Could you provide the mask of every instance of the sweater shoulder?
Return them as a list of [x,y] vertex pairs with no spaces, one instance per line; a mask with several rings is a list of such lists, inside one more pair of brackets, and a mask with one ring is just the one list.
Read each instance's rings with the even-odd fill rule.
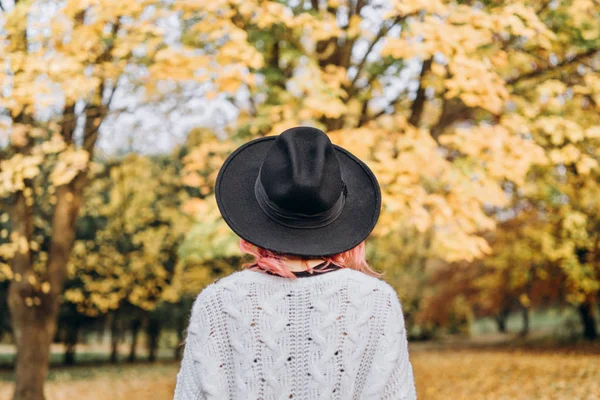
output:
[[392,294],[396,295],[396,291],[389,283],[382,279],[367,274],[356,270],[351,270],[350,275],[351,279],[360,283],[360,284],[375,288],[383,291],[388,294]]
[[389,301],[389,305],[397,309],[402,309],[398,293],[394,287],[389,283],[383,279],[371,276],[366,274],[359,271],[353,270],[352,276],[357,280],[360,284],[368,286],[379,290],[385,294]]
[[215,297],[219,295],[227,285],[230,285],[242,278],[241,271],[236,271],[228,275],[215,280],[209,284],[203,289],[200,292],[196,297],[194,303],[194,307],[206,306],[214,301]]

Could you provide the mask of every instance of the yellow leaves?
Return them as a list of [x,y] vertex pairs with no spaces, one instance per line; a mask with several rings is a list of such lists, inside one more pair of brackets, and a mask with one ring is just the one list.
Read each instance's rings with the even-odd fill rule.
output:
[[386,14],[386,18],[389,18],[397,16],[406,16],[414,14],[421,11],[431,14],[446,14],[447,9],[443,2],[438,0],[393,0],[393,10]]
[[[342,86],[347,80],[346,71],[343,67],[339,67],[331,65],[322,70],[313,61],[289,81],[290,93],[294,98],[297,103],[290,102],[279,109],[273,109],[273,111],[280,111],[293,117],[289,119],[284,116],[281,122],[285,125],[293,124],[292,119],[298,118],[301,120],[317,120],[323,116],[330,118],[337,118],[345,114],[348,110],[348,106],[343,100],[346,94]],[[297,107],[298,111],[293,110]]]
[[254,75],[238,70],[229,69],[219,75],[215,82],[220,92],[224,92],[233,94],[237,91],[241,84],[245,84],[251,87],[255,85],[254,79]]
[[64,50],[79,62],[73,64],[71,59],[67,58],[63,60],[54,60],[54,65],[50,67],[49,72],[55,75],[60,75],[63,69],[63,65],[67,67],[73,66],[82,67],[80,63],[92,61],[96,59],[101,53],[105,51],[105,47],[102,43],[102,38],[99,34],[94,25],[77,25],[74,30],[70,34],[69,46]]
[[49,282],[43,282],[41,286],[41,291],[45,294],[49,293],[51,288],[51,286]]
[[525,307],[529,307],[531,303],[531,302],[527,294],[524,293],[519,296],[519,302]]
[[84,295],[80,289],[69,289],[67,290],[66,290],[63,296],[65,300],[66,300],[72,303],[77,304],[82,302],[86,299]]
[[516,2],[506,6],[498,16],[498,22],[509,33],[516,36],[522,36],[532,40],[545,49],[551,49],[551,40],[557,39],[555,35],[537,16],[534,9],[522,3]]
[[0,195],[4,195],[8,193],[13,193],[19,191],[24,190],[25,186],[24,179],[32,179],[39,174],[39,167],[43,160],[43,157],[37,155],[27,156],[17,153],[13,157],[0,161]]
[[[27,30],[29,20],[28,16],[32,7],[36,3],[30,2],[18,2],[10,11],[6,12],[3,11],[3,27],[6,31],[9,37],[18,38],[23,38]],[[8,46],[7,50],[11,51],[18,50],[24,50],[25,45],[22,40],[16,40],[11,42]]]
[[247,66],[253,69],[258,69],[262,67],[264,63],[262,54],[246,43],[228,42],[220,48],[215,61],[224,66],[232,67],[239,63],[242,66]]
[[495,73],[490,71],[481,63],[469,58],[461,56],[456,56],[449,65],[452,77],[444,82],[447,90],[444,96],[446,98],[459,97],[468,107],[480,107],[489,111],[495,114],[499,114],[503,109],[504,103],[508,98],[508,92],[501,77]]
[[597,23],[598,13],[598,4],[593,0],[576,0],[567,4],[569,5],[564,8],[573,28],[579,30],[582,38],[591,41],[600,37],[600,28]]
[[341,116],[345,111],[346,107],[341,100],[337,99],[331,101],[325,98],[321,98],[313,96],[306,99],[304,105],[310,109],[316,116],[322,115],[328,118],[337,118]]
[[567,233],[573,238],[587,238],[587,234],[586,227],[588,219],[588,216],[583,213],[576,211],[570,211],[566,216],[562,223],[564,231]]
[[184,166],[181,178],[183,184],[193,187],[199,187],[202,195],[206,195],[212,191],[215,183],[217,173],[222,163],[230,152],[234,150],[236,144],[231,141],[221,141],[216,138],[214,132],[202,132],[199,130],[192,133],[188,139],[192,148],[189,153],[183,160]]
[[89,153],[82,149],[72,150],[74,149],[69,149],[60,153],[56,164],[50,176],[50,178],[54,185],[58,186],[68,184],[80,172],[87,168],[89,159]]
[[182,207],[182,211],[187,214],[200,218],[206,218],[208,215],[209,206],[205,200],[196,198],[188,200]]
[[372,126],[364,129],[335,131],[329,134],[334,143],[348,149],[368,164],[377,176],[383,191],[383,209],[379,226],[374,232],[378,240],[384,236],[398,234],[399,230],[414,229],[417,234],[433,233],[432,253],[445,260],[479,257],[489,252],[489,245],[476,234],[482,230],[493,229],[494,221],[481,210],[483,204],[503,205],[507,200],[499,184],[482,176],[479,181],[472,181],[470,175],[462,172],[459,164],[449,163],[439,151],[438,145],[426,130],[414,129],[401,118],[397,117],[389,130]]
[[347,77],[347,72],[346,68],[332,64],[328,64],[325,68],[322,76],[322,80],[331,86],[337,88],[341,88],[345,84],[349,84]]
[[[433,223],[431,216],[425,207],[422,206],[414,202],[410,204],[410,209],[409,216],[407,220],[408,224],[414,226],[417,231],[422,234],[428,231],[431,227]],[[387,208],[392,212],[395,210]]]
[[302,23],[297,23],[297,27],[304,29],[311,41],[315,42],[324,41],[344,35],[344,30],[340,28],[334,15],[327,13],[320,15],[320,18],[312,18],[302,21]]
[[[78,282],[75,290],[67,292],[65,300],[77,304],[77,311],[89,315],[103,314],[118,307],[122,300],[128,300],[138,307],[147,310],[152,310],[161,299],[162,293],[173,278],[173,272],[164,268],[170,261],[192,224],[192,219],[182,213],[180,206],[188,197],[177,174],[179,165],[171,159],[146,157],[136,154],[129,155],[110,164],[110,178],[95,181],[86,192],[83,215],[92,215],[105,219],[108,223],[95,235],[94,240],[76,241],[68,268],[70,277]],[[128,243],[129,251],[116,248],[115,236],[119,238],[120,243]],[[170,291],[171,299],[176,299],[181,293]],[[208,162],[213,157],[206,157],[201,161]],[[209,137],[203,137],[199,140],[209,141]],[[103,201],[89,201],[99,198]]]
[[[149,97],[156,93],[159,81],[187,81],[203,82],[218,76],[224,65],[256,69],[262,67],[262,56],[248,41],[247,33],[227,18],[234,16],[233,5],[223,1],[196,2],[173,5],[152,0],[141,2],[117,2],[110,0],[104,0],[97,2],[74,1],[46,10],[43,18],[35,18],[39,23],[36,30],[29,32],[30,49],[22,42],[30,6],[22,2],[4,17],[4,33],[1,38],[0,62],[7,67],[0,74],[0,80],[11,92],[0,100],[0,107],[8,109],[14,117],[24,111],[32,113],[35,107],[60,106],[95,96],[101,85],[110,88],[123,72],[143,68],[147,74],[140,83],[145,84]],[[200,18],[202,22],[193,26],[190,33],[194,47],[188,47],[184,39],[179,43],[171,37],[172,30],[163,28],[162,21],[178,17],[179,26],[191,26]],[[276,2],[265,2],[264,12],[281,19],[290,14],[290,10]],[[14,144],[22,143],[23,136],[16,130]],[[94,18],[79,19],[81,9]],[[250,14],[262,6],[256,5],[250,10]],[[203,34],[209,35],[208,43],[203,42],[206,38]],[[245,82],[250,84],[253,78],[248,78]],[[119,20],[118,29],[113,29]],[[182,11],[179,16],[172,13]],[[229,84],[229,90],[235,89]]]
[[153,79],[164,80],[173,80],[180,81],[193,80],[206,81],[205,75],[194,75],[197,69],[204,68],[208,65],[208,61],[205,57],[197,56],[192,53],[192,49],[184,49],[188,51],[177,50],[171,47],[165,47],[157,52],[155,56],[155,62],[149,68],[149,72]]
[[[519,3],[498,7],[491,11],[452,3],[444,7],[445,11],[440,14],[436,7],[430,4],[438,2],[414,2],[395,2],[396,16],[423,8],[428,11],[422,20],[410,20],[403,29],[399,38],[387,38],[381,55],[407,59],[414,58],[429,59],[435,55],[445,58],[450,75],[443,83],[446,89],[444,96],[448,99],[458,97],[470,108],[481,108],[497,115],[504,111],[504,105],[510,96],[502,77],[512,62],[511,56],[519,51],[507,50],[506,41],[513,35],[529,39],[528,45],[549,48],[554,37],[553,33],[539,20],[532,8]],[[443,79],[446,77],[446,71],[434,62],[431,73]],[[549,84],[540,90],[557,90]]]
[[293,25],[293,14],[291,9],[285,5],[274,1],[267,1],[262,4],[262,9],[257,13],[255,21],[259,29],[263,29],[268,28],[273,25],[282,23],[289,26]]
[[13,274],[12,269],[10,265],[2,262],[0,262],[0,282],[7,280],[13,279]]
[[491,253],[491,248],[484,238],[476,235],[470,235],[458,230],[452,230],[448,229],[444,235],[437,235],[433,245],[434,254],[438,254],[443,255],[443,260],[449,262],[464,261],[472,261],[475,259]]
[[30,274],[28,275],[27,276],[27,280],[29,284],[33,286],[35,285],[37,281],[35,275],[31,274]]
[[501,50],[495,52],[489,56],[489,59],[491,63],[494,67],[499,69],[500,68],[506,67],[509,63],[508,54],[506,51]]
[[562,82],[558,80],[553,79],[549,79],[536,87],[536,90],[540,96],[552,97],[564,94],[567,88],[567,86]]
[[514,133],[511,129],[515,128],[512,121],[508,118],[507,126],[499,125],[488,126],[484,125],[456,129],[452,135],[445,135],[440,138],[442,143],[456,148],[468,155],[485,171],[485,176],[493,178],[507,179],[522,185],[527,172],[533,164],[541,163],[545,161],[543,149],[530,140],[523,139],[518,131]]
[[28,134],[29,126],[22,124],[15,124],[10,135],[10,141],[13,146],[18,147],[24,147],[28,142]]
[[564,144],[567,139],[569,139],[575,142],[583,138],[582,128],[576,123],[565,118],[556,116],[540,117],[534,124],[534,127],[549,137],[551,144],[558,146]]
[[593,126],[586,129],[584,134],[586,138],[593,139],[600,139],[600,126]]
[[66,149],[66,144],[63,138],[60,134],[53,134],[49,140],[44,141],[40,144],[40,148],[41,152],[45,154],[58,153]]
[[446,67],[442,65],[435,62],[434,61],[431,65],[431,72],[437,76],[442,78],[446,77],[447,73]]
[[355,38],[359,36],[360,36],[361,32],[360,25],[361,27],[362,18],[358,15],[353,15],[352,17],[351,15],[348,25],[347,32],[346,36],[349,38]]

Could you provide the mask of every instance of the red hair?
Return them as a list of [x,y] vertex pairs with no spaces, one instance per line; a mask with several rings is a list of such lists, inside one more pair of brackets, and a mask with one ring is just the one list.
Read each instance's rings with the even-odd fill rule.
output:
[[[252,269],[263,273],[267,271],[273,274],[293,279],[298,278],[286,267],[285,258],[299,258],[298,256],[276,253],[259,247],[250,243],[243,239],[240,239],[239,246],[242,252],[249,254],[255,257],[254,261],[242,264],[242,268],[247,269]],[[375,271],[366,261],[365,246],[365,242],[363,241],[353,248],[347,251],[333,255],[324,257],[312,257],[321,259],[326,263],[323,272],[327,271],[326,267],[332,264],[336,265],[342,268],[348,268],[360,271],[374,277],[380,278],[383,274]],[[309,266],[306,260],[310,258],[302,258],[302,264],[310,273],[314,272],[313,268]]]

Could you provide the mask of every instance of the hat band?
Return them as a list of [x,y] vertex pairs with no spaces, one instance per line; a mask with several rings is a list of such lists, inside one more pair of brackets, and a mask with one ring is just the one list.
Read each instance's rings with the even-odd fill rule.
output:
[[288,227],[305,229],[318,228],[323,227],[330,224],[338,218],[344,208],[347,192],[346,184],[342,181],[343,190],[339,198],[332,207],[320,213],[311,215],[293,212],[283,209],[270,200],[260,179],[260,172],[255,183],[255,196],[260,207],[267,216],[277,223]]

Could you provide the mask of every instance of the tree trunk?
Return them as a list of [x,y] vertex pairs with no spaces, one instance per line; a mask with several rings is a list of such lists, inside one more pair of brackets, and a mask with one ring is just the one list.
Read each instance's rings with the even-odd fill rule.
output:
[[[50,345],[56,332],[59,303],[67,274],[67,264],[74,243],[76,223],[83,199],[83,190],[88,182],[89,163],[69,182],[56,187],[55,194],[56,201],[52,217],[48,255],[44,271],[37,275],[33,268],[30,247],[21,245],[31,243],[33,231],[33,193],[26,200],[23,189],[14,193],[14,202],[10,204],[11,212],[12,234],[18,239],[19,248],[12,260],[12,271],[15,278],[9,289],[8,301],[11,315],[14,340],[17,350],[15,369],[15,388],[13,400],[44,400],[43,386],[47,375],[50,357]],[[89,160],[92,160],[99,127],[107,113],[108,106],[103,104],[104,82],[96,89],[94,98],[84,107],[86,118],[83,129],[83,144],[81,148],[89,153]],[[77,118],[75,118],[75,102],[69,102],[64,107],[60,130],[61,136],[69,146],[73,144]],[[34,116],[23,111],[18,115],[13,117],[13,123],[29,125],[34,124]],[[17,153],[30,154],[34,139],[29,136],[27,145],[16,147]],[[25,30],[20,40],[14,39],[13,44],[18,44],[22,51],[27,52],[27,36]],[[99,57],[97,61],[107,62],[112,46],[109,46]],[[79,12],[75,18],[77,23],[83,23],[85,12]],[[32,189],[32,179],[24,179],[25,189]],[[49,285],[49,290],[40,290],[40,281]],[[113,36],[117,32],[119,24],[113,24]]]
[[185,306],[185,302],[182,300],[180,300],[179,307],[179,311],[177,319],[177,325],[176,330],[177,332],[178,342],[174,350],[174,357],[176,361],[181,360],[182,354],[184,336],[184,332],[186,320],[186,313],[184,312]]
[[131,334],[132,334],[130,351],[128,361],[131,363],[135,361],[136,357],[137,344],[138,336],[141,325],[141,321],[139,318],[135,318],[132,322],[131,329],[132,329]]
[[506,333],[507,329],[506,328],[507,320],[510,313],[508,308],[504,308],[499,311],[499,312],[495,317],[495,319],[499,333]]
[[502,315],[497,315],[495,318],[498,330],[501,333],[506,333],[506,317]]
[[585,339],[592,340],[597,339],[598,335],[595,318],[593,314],[593,308],[591,302],[586,302],[581,304],[578,308],[584,330],[583,334]]
[[118,363],[118,348],[119,338],[118,334],[119,328],[119,322],[117,312],[116,310],[112,315],[110,327],[111,337],[111,351],[110,362],[114,364]]
[[72,325],[67,326],[66,333],[64,361],[64,365],[75,365],[75,356],[76,344],[78,343],[78,339],[80,328],[80,324],[75,320]]
[[[48,372],[50,356],[50,347],[57,329],[57,320],[59,305],[58,301],[62,285],[61,281],[54,280],[55,284],[47,293],[36,289],[32,282],[40,281],[33,269],[31,253],[28,247],[22,248],[17,251],[12,260],[12,269],[14,278],[9,287],[8,296],[8,304],[10,311],[15,345],[17,350],[15,366],[15,388],[13,396],[13,400],[44,400],[43,386]],[[26,241],[30,241],[33,230],[33,211],[22,191],[14,194],[11,210],[12,230],[14,234]],[[49,281],[47,274],[40,279]]]
[[529,310],[527,307],[523,307],[522,310],[522,314],[523,322],[522,329],[519,336],[523,337],[527,336],[529,334],[530,324]]
[[148,322],[147,330],[148,340],[149,338],[148,347],[149,352],[148,361],[152,362],[156,361],[158,347],[161,330],[160,320],[157,318],[150,318]]
[[13,327],[14,341],[17,349],[15,369],[15,390],[13,396],[13,400],[44,400],[44,382],[47,376],[50,357],[50,345],[56,331],[57,301],[50,300],[50,296],[43,296],[43,301],[40,306],[28,306],[25,299],[30,297],[23,296],[23,289],[27,290],[25,285],[12,283],[9,290],[8,301],[10,308]]

